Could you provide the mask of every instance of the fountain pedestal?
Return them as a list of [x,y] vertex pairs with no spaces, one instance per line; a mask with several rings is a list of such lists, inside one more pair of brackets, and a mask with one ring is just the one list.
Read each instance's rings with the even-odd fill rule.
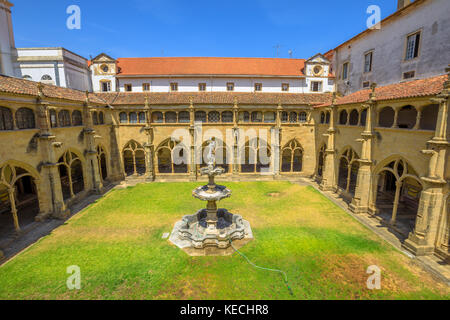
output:
[[[235,251],[231,248],[231,241],[235,247],[241,247],[253,239],[253,235],[251,229],[250,224],[239,215],[233,214],[222,208],[218,209],[217,205],[217,201],[231,196],[231,191],[224,186],[216,185],[214,180],[216,176],[224,172],[224,168],[214,167],[214,157],[210,155],[210,160],[207,167],[201,169],[201,174],[209,177],[207,185],[201,186],[193,190],[192,195],[196,198],[207,202],[206,209],[199,210],[196,214],[184,216],[181,221],[176,223],[169,239],[168,240],[189,254],[198,256],[203,255],[226,255],[231,254]],[[211,144],[208,146],[212,149]]]

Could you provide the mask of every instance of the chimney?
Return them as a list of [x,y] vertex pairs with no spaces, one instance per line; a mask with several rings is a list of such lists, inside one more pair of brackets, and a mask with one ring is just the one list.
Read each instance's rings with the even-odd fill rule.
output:
[[397,10],[400,10],[407,6],[411,3],[411,0],[398,0],[398,5]]

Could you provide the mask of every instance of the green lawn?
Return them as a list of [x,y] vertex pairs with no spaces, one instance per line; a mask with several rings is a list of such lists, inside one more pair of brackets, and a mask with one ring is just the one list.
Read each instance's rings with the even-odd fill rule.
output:
[[[286,182],[226,182],[227,186],[233,191],[232,197],[221,202],[219,206],[241,215],[251,223],[255,239],[240,250],[259,266],[284,270],[287,274],[294,296],[290,295],[280,274],[252,268],[239,254],[223,257],[191,257],[161,238],[163,232],[170,232],[175,222],[186,214],[193,214],[206,204],[190,196],[192,189],[201,183],[160,183],[144,184],[111,192],[9,262],[0,267],[0,299],[413,299],[450,299],[449,291],[446,286],[436,282],[426,273],[411,263],[409,259],[391,247],[311,187],[304,187]],[[79,265],[82,277],[81,290],[68,290],[66,286],[66,268],[71,265]],[[371,265],[377,265],[382,269],[381,290],[368,290],[366,268]]]

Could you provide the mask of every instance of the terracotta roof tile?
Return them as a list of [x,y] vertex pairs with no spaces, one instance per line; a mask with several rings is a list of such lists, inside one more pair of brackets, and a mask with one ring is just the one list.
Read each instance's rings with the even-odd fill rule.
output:
[[[40,83],[28,80],[5,76],[0,75],[0,92],[4,92],[8,93],[29,95],[34,96],[38,96],[39,92],[38,85]],[[43,88],[43,93],[46,97],[76,101],[85,101],[86,97],[85,92],[77,90],[45,84],[42,84]],[[94,96],[91,102],[104,104],[105,103]]]
[[[375,91],[376,100],[380,101],[407,98],[429,96],[435,95],[442,92],[444,83],[448,78],[447,74],[435,77],[417,80],[377,87]],[[366,102],[369,99],[370,89],[366,89],[350,94],[346,96],[337,98],[336,105],[342,105],[360,103]],[[330,102],[317,106],[318,107],[328,106],[332,103]]]
[[284,105],[317,105],[331,100],[331,93],[315,94],[301,94],[279,93],[252,93],[230,92],[182,92],[160,93],[142,93],[116,92],[114,93],[95,93],[98,99],[102,100],[112,105],[143,105],[147,95],[149,104],[155,105],[178,104],[189,104],[191,97],[194,104],[233,104],[236,97],[238,104],[249,104],[276,105],[280,103]]
[[267,58],[230,58],[208,57],[168,57],[158,58],[155,57],[151,58],[121,58],[117,59],[117,64],[120,69],[119,76],[153,75],[250,75],[273,76],[304,76],[303,72],[305,60],[301,59]]

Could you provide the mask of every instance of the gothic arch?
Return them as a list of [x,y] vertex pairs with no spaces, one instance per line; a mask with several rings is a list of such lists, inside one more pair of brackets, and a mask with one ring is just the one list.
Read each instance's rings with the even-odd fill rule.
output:
[[145,151],[142,145],[138,142],[134,140],[130,140],[124,147],[122,151],[124,167],[124,171],[126,176],[135,175],[143,175],[146,171],[146,167],[145,163],[146,159],[145,155]]
[[[271,149],[269,145],[265,141],[258,138],[254,138],[245,142],[244,146],[241,147],[240,158],[240,164],[241,172],[246,173],[256,173],[261,172],[270,168],[271,162]],[[260,158],[262,154],[263,158]]]
[[297,139],[292,139],[282,148],[281,153],[281,172],[301,172],[303,165],[303,153],[304,151],[301,145]]
[[69,148],[60,156],[57,164],[59,168],[59,172],[63,197],[64,200],[71,199],[77,194],[85,190],[86,188],[86,164],[84,158],[81,153],[74,149]]
[[338,159],[339,163],[338,170],[338,187],[342,190],[351,195],[354,195],[356,187],[356,183],[359,166],[359,157],[352,147],[348,146],[343,148],[343,152],[340,154]]
[[[183,143],[174,141],[170,138],[165,140],[158,146],[156,150],[157,162],[158,173],[166,174],[183,173],[188,173],[188,165],[189,161],[188,156],[188,152],[187,148]],[[173,160],[173,156],[175,153],[182,159],[182,163],[176,165]]]
[[12,220],[6,215],[0,215],[0,230],[7,232],[10,227],[12,221],[15,231],[20,231],[22,222],[26,224],[31,223],[39,213],[41,205],[41,196],[42,192],[38,172],[30,165],[14,160],[10,160],[3,162],[0,166],[0,213],[9,211],[12,215]]

